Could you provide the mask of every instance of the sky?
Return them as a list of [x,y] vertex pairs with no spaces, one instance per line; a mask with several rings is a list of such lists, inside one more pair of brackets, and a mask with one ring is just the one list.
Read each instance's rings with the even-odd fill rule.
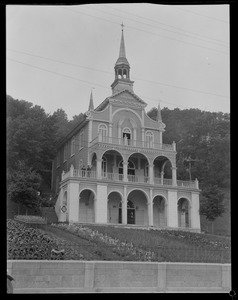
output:
[[90,95],[92,90],[95,108],[106,98],[112,95],[111,85],[115,79],[114,66],[119,55],[119,51],[122,26],[123,21],[126,56],[130,64],[130,79],[134,81],[134,93],[147,103],[146,112],[160,103],[160,107],[185,109],[196,108],[207,111],[230,113],[230,105],[229,5],[162,5],[145,3],[118,4],[64,5],[6,5],[6,93],[15,99],[28,101],[40,106],[48,113],[52,114],[58,109],[62,108],[68,116],[69,121],[75,115],[88,111]]

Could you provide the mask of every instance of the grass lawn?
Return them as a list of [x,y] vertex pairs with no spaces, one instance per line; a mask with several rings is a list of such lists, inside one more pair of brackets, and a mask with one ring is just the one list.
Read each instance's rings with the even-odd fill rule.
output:
[[126,228],[118,226],[114,226],[90,224],[57,224],[55,227],[78,237],[95,243],[99,248],[106,245],[108,250],[110,250],[119,257],[119,260],[152,261],[196,262],[218,262],[226,263],[230,262],[230,238],[199,233],[194,233],[182,231],[168,230],[151,230],[131,228]]

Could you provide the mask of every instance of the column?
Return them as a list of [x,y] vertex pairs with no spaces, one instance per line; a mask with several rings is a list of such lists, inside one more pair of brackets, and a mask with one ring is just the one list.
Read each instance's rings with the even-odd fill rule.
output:
[[191,223],[190,223],[192,228],[197,230],[200,231],[200,221],[199,204],[199,193],[192,193],[191,198],[191,202],[190,217]]
[[177,186],[177,170],[176,172],[177,168],[176,167],[172,167],[172,184],[173,186]]
[[108,211],[107,202],[107,185],[97,184],[97,199],[94,199],[95,215],[95,223],[107,223],[107,209]]
[[74,183],[70,182],[68,185],[67,197],[68,207],[68,214],[69,222],[78,222],[79,220],[79,207],[78,188],[78,183]]
[[149,182],[150,184],[154,184],[154,164],[149,164]]
[[102,159],[97,159],[97,179],[101,179],[101,175],[102,177],[101,173],[102,163]]
[[174,151],[176,151],[176,145],[175,141],[173,141],[172,146]]
[[70,177],[73,177],[74,175],[74,168],[73,164],[71,164],[70,169]]
[[118,126],[118,144],[121,144],[121,128],[122,127]]
[[134,142],[133,140],[134,146],[136,146],[136,138],[137,140],[136,133],[136,128],[134,128],[133,131],[133,138]]
[[148,212],[149,226],[153,226],[153,191],[154,190],[150,189],[150,196],[148,204],[147,202]]
[[164,176],[164,172],[162,170],[161,172],[161,185],[163,185]]
[[128,162],[123,162],[123,181],[127,182],[128,180],[127,174],[128,172]]
[[127,224],[127,188],[128,187],[124,186],[124,192],[122,202],[122,224]]
[[178,217],[177,200],[177,191],[175,190],[168,190],[168,198],[167,215],[167,223],[168,227],[177,228],[178,226]]
[[162,131],[159,131],[159,149],[162,149]]
[[92,140],[92,119],[90,119],[89,122],[88,137],[88,142],[90,143]]
[[141,128],[142,140],[141,138],[142,142],[142,147],[144,147],[145,143],[144,145],[145,137],[145,129],[143,128]]
[[195,180],[195,188],[198,189],[199,189],[199,183],[197,177]]
[[109,123],[109,143],[112,143],[112,123]]

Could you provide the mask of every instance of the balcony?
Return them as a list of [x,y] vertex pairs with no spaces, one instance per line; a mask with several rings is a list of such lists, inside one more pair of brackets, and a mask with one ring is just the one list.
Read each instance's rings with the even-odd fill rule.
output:
[[198,189],[198,182],[197,180],[193,181],[188,181],[176,180],[177,185],[173,185],[173,180],[171,179],[154,177],[154,180],[151,182],[149,177],[147,176],[127,175],[127,181],[124,181],[123,174],[116,173],[102,172],[102,174],[101,178],[98,177],[96,171],[92,171],[75,169],[71,168],[67,173],[62,173],[62,181],[70,177],[83,179],[90,180],[96,180],[94,179],[105,181],[118,182],[125,183],[123,182],[135,183],[139,183],[152,185],[159,186],[175,186],[179,187],[188,188]]
[[131,147],[153,149],[169,151],[176,151],[176,147],[175,142],[171,144],[163,144],[155,143],[151,141],[150,142],[144,141],[131,140],[126,138],[117,138],[99,135],[96,138],[91,141],[90,146],[92,146],[99,143],[108,144],[114,145],[112,146],[119,145],[125,147]]

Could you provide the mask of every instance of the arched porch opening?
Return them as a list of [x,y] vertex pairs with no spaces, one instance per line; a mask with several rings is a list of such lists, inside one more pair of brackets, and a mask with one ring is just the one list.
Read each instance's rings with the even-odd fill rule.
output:
[[93,191],[88,189],[84,189],[84,190],[80,192],[79,199],[79,222],[82,223],[94,223],[95,221],[95,208],[94,210],[95,204],[94,206],[95,195]]
[[188,199],[184,198],[180,198],[178,201],[178,207],[177,205],[178,211],[178,227],[186,228],[190,227],[190,210],[189,203]]
[[121,194],[119,192],[113,191],[115,192],[111,192],[108,196],[108,203],[107,207],[108,213],[108,223],[119,224],[123,223],[122,222],[122,217],[120,207],[120,205],[122,198]]
[[153,202],[153,225],[156,227],[166,227],[167,225],[167,210],[166,199],[162,196],[158,195],[154,197]]
[[123,180],[123,176],[119,171],[119,164],[123,159],[122,155],[117,151],[115,150],[108,150],[102,155],[101,170],[102,177],[107,179],[114,180],[118,180],[122,181]]
[[[145,183],[149,182],[149,162],[146,156],[140,153],[135,153],[131,154],[128,160],[128,181],[139,182]],[[134,170],[130,170],[130,164],[133,164],[134,166]]]
[[141,190],[135,189],[128,194],[127,201],[127,224],[143,225],[146,226],[149,224],[148,213],[148,209],[147,205],[148,201],[147,196],[145,192]]
[[[135,207],[134,203],[130,200],[127,200],[127,224],[136,224],[135,221]],[[120,202],[119,205],[119,223],[122,223],[122,202]]]
[[154,166],[154,180],[155,184],[170,185],[172,185],[172,164],[168,157],[163,156],[159,156],[155,158],[153,162]]

